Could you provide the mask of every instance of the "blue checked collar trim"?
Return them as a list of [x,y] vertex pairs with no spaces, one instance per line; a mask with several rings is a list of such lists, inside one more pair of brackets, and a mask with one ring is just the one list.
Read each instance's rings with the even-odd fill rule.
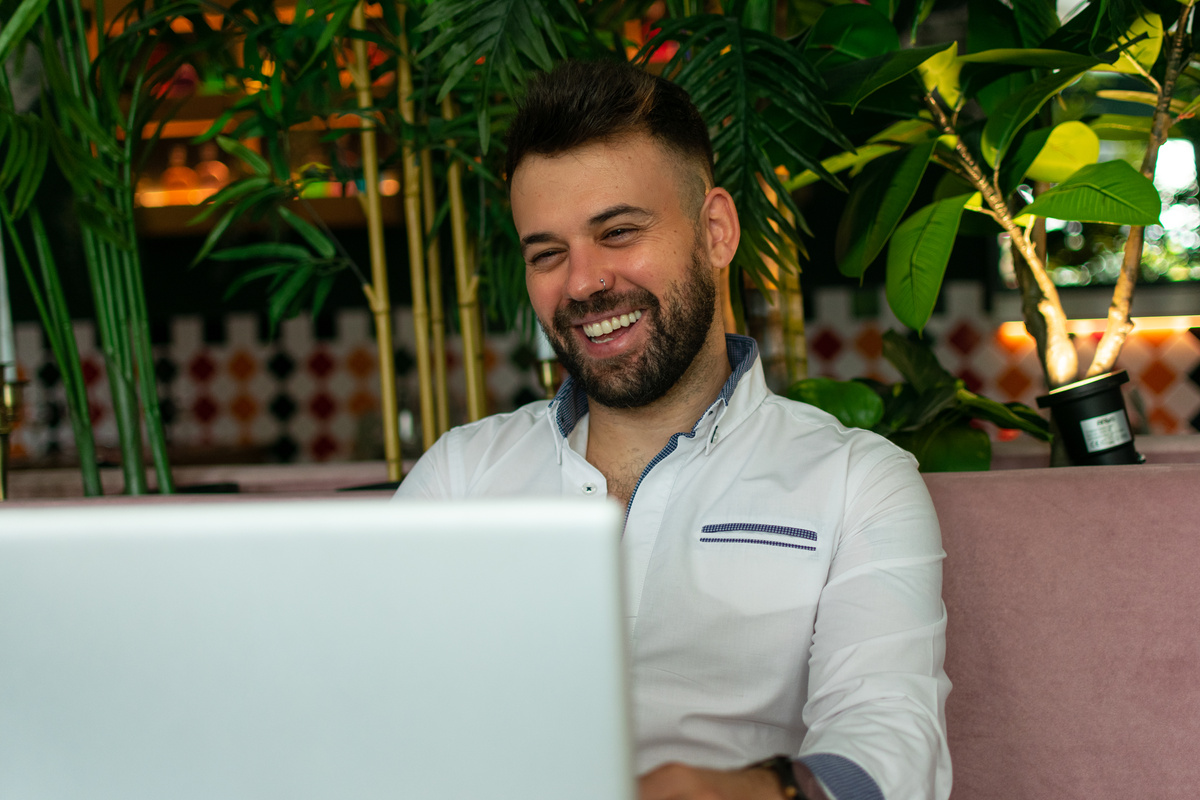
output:
[[[564,438],[570,435],[582,417],[588,413],[588,401],[585,393],[572,377],[567,377],[549,407],[560,434]],[[753,338],[736,334],[726,334],[727,357],[732,367],[732,372],[723,387],[717,402],[724,402],[727,407],[740,380],[752,367],[758,356],[758,344]]]

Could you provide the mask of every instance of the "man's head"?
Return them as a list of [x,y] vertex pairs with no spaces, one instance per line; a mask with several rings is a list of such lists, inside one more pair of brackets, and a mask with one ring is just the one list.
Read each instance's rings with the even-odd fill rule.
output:
[[674,86],[623,64],[566,64],[534,83],[509,137],[510,183],[513,214],[526,263],[526,278],[532,304],[562,362],[593,400],[612,408],[643,407],[674,389],[703,384],[726,367],[723,329],[715,301],[715,276],[732,260],[740,231],[730,194],[711,185],[711,152],[706,130],[686,94]]
[[638,134],[647,136],[677,159],[685,209],[694,214],[698,210],[707,190],[713,185],[713,152],[706,124],[685,91],[676,84],[619,61],[567,61],[532,80],[507,135],[506,174],[510,183],[519,164],[529,155],[555,156],[590,143],[617,140]]

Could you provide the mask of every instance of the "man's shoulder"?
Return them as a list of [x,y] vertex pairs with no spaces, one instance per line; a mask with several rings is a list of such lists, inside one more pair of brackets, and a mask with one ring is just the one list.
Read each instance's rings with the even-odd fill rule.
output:
[[881,435],[864,429],[845,426],[833,415],[815,406],[772,393],[767,395],[759,410],[759,433],[788,446],[797,446],[811,452],[846,448],[861,458],[879,459],[892,455],[911,460],[911,455]]
[[547,426],[546,418],[551,401],[539,400],[527,404],[512,411],[493,414],[473,422],[454,427],[445,434],[449,441],[460,446],[468,446],[471,442],[492,443],[499,439],[510,440],[541,428]]

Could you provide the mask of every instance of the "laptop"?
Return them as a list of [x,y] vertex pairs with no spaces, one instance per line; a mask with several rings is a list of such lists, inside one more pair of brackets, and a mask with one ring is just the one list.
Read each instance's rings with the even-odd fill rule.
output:
[[15,800],[414,800],[456,798],[575,798],[627,800],[635,795],[619,568],[619,511],[613,504],[567,500],[404,503],[357,500],[107,506],[0,511],[0,797]]

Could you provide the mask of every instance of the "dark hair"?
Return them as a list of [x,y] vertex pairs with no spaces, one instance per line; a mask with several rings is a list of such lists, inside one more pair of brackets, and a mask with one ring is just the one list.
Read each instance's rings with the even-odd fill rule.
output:
[[540,74],[531,81],[507,135],[506,173],[509,181],[520,162],[529,154],[554,155],[591,143],[639,133],[648,135],[670,152],[699,167],[701,177],[712,184],[713,154],[707,127],[687,93],[676,84],[620,61],[564,61],[548,73]]

